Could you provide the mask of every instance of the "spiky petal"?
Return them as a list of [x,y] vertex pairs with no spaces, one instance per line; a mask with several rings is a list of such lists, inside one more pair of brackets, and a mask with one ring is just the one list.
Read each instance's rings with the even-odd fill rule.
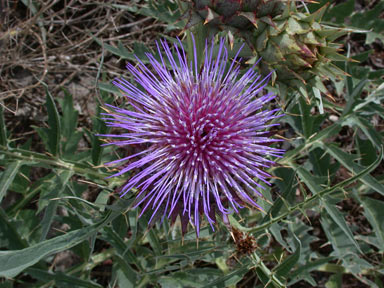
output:
[[134,170],[138,170],[121,189],[122,197],[134,187],[140,191],[136,196],[135,207],[141,206],[141,214],[148,210],[152,213],[150,223],[167,216],[174,221],[179,214],[184,232],[188,222],[194,224],[198,235],[200,224],[200,215],[204,214],[211,226],[215,223],[215,212],[223,216],[247,205],[260,208],[255,201],[256,196],[261,194],[258,190],[263,189],[262,182],[268,184],[269,174],[262,170],[274,163],[268,156],[281,157],[282,150],[268,146],[271,142],[278,141],[269,138],[271,133],[264,130],[277,124],[268,124],[277,117],[278,110],[262,110],[263,105],[276,97],[270,94],[260,96],[267,83],[267,78],[262,79],[252,68],[240,77],[240,69],[235,56],[231,63],[228,59],[228,53],[222,39],[217,53],[214,57],[214,44],[206,44],[205,57],[201,70],[197,66],[196,61],[188,61],[181,43],[175,44],[173,54],[170,46],[163,40],[158,44],[159,60],[149,53],[147,55],[151,68],[146,67],[139,58],[137,66],[128,63],[127,68],[141,89],[124,79],[115,79],[114,84],[123,91],[130,105],[127,109],[107,105],[112,112],[105,114],[108,126],[122,129],[124,133],[104,135],[108,137],[121,139],[108,144],[117,146],[138,145],[142,149],[134,154],[107,164],[111,165],[125,163],[114,176],[119,176]]

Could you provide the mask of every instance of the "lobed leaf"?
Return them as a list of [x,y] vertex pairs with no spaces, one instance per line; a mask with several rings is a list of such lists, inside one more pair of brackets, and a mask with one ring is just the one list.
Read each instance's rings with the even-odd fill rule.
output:
[[277,276],[280,277],[284,278],[288,278],[288,274],[295,265],[296,265],[300,258],[301,254],[301,242],[294,234],[294,238],[296,243],[296,249],[294,253],[289,256],[281,263],[273,269]]
[[46,104],[48,115],[48,121],[49,129],[47,130],[48,138],[48,146],[49,150],[52,154],[56,156],[60,154],[60,146],[61,128],[60,117],[54,100],[48,89],[48,87],[44,87],[46,88]]
[[19,171],[20,167],[25,163],[21,160],[17,160],[8,165],[8,166],[5,170],[1,175],[0,182],[0,202],[1,204],[2,200],[6,193],[9,187],[12,183],[16,175]]
[[100,229],[117,215],[112,213],[107,213],[105,217],[100,222],[81,229],[75,230],[48,240],[43,241],[35,245],[20,250],[0,251],[0,277],[4,277],[9,278],[14,277],[27,268],[35,264],[46,256],[68,249],[80,243],[96,233]]
[[372,225],[373,231],[376,235],[379,243],[382,248],[383,251],[384,247],[384,213],[381,211],[384,211],[384,202],[379,200],[374,199],[369,197],[364,197],[362,198],[362,202],[364,209],[364,213],[366,216],[371,225]]
[[[366,168],[356,163],[352,160],[350,155],[333,145],[327,145],[321,144],[320,146],[345,167],[352,173],[359,173],[361,172]],[[359,180],[372,189],[381,194],[384,195],[384,185],[379,182],[373,177],[369,174],[362,176]],[[377,161],[381,162],[383,158],[379,157],[375,159],[377,163]]]
[[53,219],[56,214],[56,211],[60,200],[54,198],[59,198],[65,188],[67,183],[72,176],[74,171],[63,170],[65,171],[60,171],[59,175],[56,175],[55,181],[55,185],[53,186],[51,191],[47,191],[52,198],[49,203],[46,209],[45,208],[44,216],[41,222],[42,230],[40,241],[44,241],[46,238],[52,223]]

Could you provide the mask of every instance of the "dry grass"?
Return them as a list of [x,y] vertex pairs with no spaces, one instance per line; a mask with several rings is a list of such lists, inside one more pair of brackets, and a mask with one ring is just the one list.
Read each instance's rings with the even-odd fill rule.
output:
[[[120,41],[129,49],[133,42],[141,42],[147,44],[154,41],[154,33],[163,32],[164,26],[151,18],[138,15],[132,12],[134,7],[140,7],[140,2],[133,5],[133,1],[87,1],[75,0],[33,1],[34,5],[31,0],[15,1],[0,0],[0,14],[1,18],[0,29],[0,103],[8,111],[8,115],[38,118],[40,107],[44,104],[45,92],[42,84],[46,83],[54,96],[60,95],[61,87],[66,87],[73,95],[80,107],[81,114],[88,116],[93,113],[92,104],[97,94],[96,86],[98,71],[107,71],[106,79],[110,79],[117,75],[124,73],[124,63],[118,63],[118,58],[104,51],[102,47],[96,43],[95,38],[114,46]],[[103,66],[100,68],[100,59],[104,56]]]

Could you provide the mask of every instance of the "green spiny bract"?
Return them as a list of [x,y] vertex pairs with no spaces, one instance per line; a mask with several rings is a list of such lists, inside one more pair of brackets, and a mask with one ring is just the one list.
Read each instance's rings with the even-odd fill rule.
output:
[[328,6],[324,6],[312,14],[300,12],[297,8],[296,1],[270,0],[249,0],[245,1],[237,0],[228,1],[202,0],[187,1],[190,3],[189,17],[186,28],[189,28],[200,22],[204,22],[211,35],[225,30],[232,45],[235,37],[241,37],[255,53],[248,57],[254,60],[262,58],[259,67],[262,74],[266,74],[273,70],[273,82],[277,85],[281,98],[285,98],[288,90],[298,91],[308,99],[307,87],[315,87],[324,93],[328,93],[321,80],[331,78],[340,78],[345,73],[330,62],[337,60],[346,60],[347,58],[339,54],[339,45],[332,42],[337,38],[346,34],[347,30],[328,26],[321,23],[321,19]]

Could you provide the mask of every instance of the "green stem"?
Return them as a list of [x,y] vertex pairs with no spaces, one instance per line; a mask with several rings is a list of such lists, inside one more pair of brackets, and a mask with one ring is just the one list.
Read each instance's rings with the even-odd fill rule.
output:
[[0,144],[0,154],[6,155],[14,159],[19,159],[28,162],[36,162],[43,163],[48,165],[53,166],[66,170],[74,171],[76,174],[85,175],[89,175],[97,178],[104,181],[106,177],[110,176],[110,174],[99,172],[95,169],[90,168],[85,165],[70,161],[66,160],[59,159],[55,157],[51,157],[40,153],[28,151],[26,150],[14,148],[8,148]]

